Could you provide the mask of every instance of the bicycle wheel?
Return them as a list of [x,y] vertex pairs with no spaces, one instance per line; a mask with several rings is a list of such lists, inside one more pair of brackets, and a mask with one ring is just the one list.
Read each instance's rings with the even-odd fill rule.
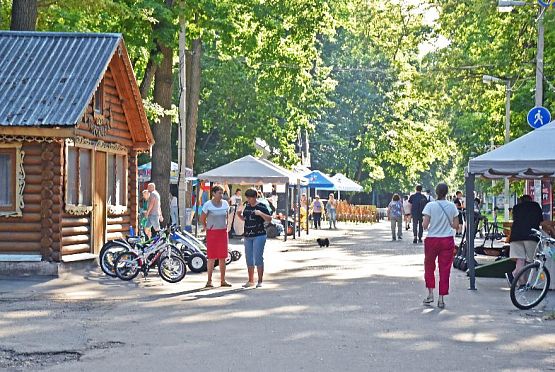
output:
[[116,259],[114,263],[115,271],[117,277],[124,281],[128,281],[134,279],[138,275],[140,270],[139,257],[136,253],[132,252],[122,252]]
[[106,275],[113,277],[117,276],[115,271],[114,264],[117,256],[127,250],[127,248],[120,244],[112,242],[107,242],[102,248],[99,254],[99,263],[102,270]]
[[196,253],[191,254],[187,259],[188,266],[191,271],[195,273],[200,273],[206,271],[207,267],[207,259],[205,255],[199,252],[194,252]]
[[517,274],[512,283],[510,293],[511,301],[517,308],[525,310],[530,309],[538,305],[543,300],[546,295],[550,285],[550,276],[548,271],[543,267],[540,268],[540,262],[534,262],[523,267],[521,271]]
[[166,256],[162,257],[160,261],[158,266],[160,277],[164,280],[171,283],[175,283],[181,281],[185,277],[186,273],[186,264],[184,260],[178,256],[172,256],[170,257]]

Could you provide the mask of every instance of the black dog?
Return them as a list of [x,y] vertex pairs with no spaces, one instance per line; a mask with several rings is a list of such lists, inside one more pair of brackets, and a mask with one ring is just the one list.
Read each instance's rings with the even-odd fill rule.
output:
[[318,242],[320,248],[323,247],[329,247],[329,239],[327,238],[323,238],[325,239],[318,238],[317,240],[317,244]]

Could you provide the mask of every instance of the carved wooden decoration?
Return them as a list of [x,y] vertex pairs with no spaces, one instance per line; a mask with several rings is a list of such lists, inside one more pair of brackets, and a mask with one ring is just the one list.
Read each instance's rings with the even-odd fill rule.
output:
[[88,130],[94,135],[98,137],[104,137],[107,133],[112,127],[112,116],[113,118],[111,104],[106,111],[105,109],[103,115],[95,112],[88,113],[84,115],[84,122],[87,126]]
[[54,194],[53,189],[54,184],[53,180],[54,176],[54,159],[55,155],[52,150],[49,144],[43,143],[42,146],[42,153],[41,155],[42,163],[41,202],[41,233],[42,237],[40,243],[43,258],[48,261],[52,261],[53,247],[53,204],[54,206],[53,198]]

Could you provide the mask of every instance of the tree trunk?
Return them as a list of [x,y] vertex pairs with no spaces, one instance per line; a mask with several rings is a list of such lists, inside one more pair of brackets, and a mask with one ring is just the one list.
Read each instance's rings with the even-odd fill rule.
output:
[[24,31],[35,31],[36,27],[37,19],[37,0],[13,0],[12,3],[11,21],[10,28],[11,30]]
[[147,98],[149,92],[151,88],[154,77],[156,72],[157,66],[155,62],[155,58],[159,51],[155,49],[151,51],[147,64],[145,71],[144,76],[139,87],[141,96],[143,99]]
[[193,40],[192,45],[192,54],[190,57],[190,62],[187,67],[190,67],[187,76],[187,96],[188,100],[187,115],[187,140],[186,144],[187,150],[187,154],[186,163],[188,168],[194,169],[194,160],[196,144],[198,117],[198,109],[200,94],[201,70],[201,65],[202,43],[201,38]]
[[[152,125],[152,130],[155,141],[152,152],[152,170],[151,181],[156,184],[156,188],[160,194],[161,198],[161,206],[165,224],[170,222],[170,207],[169,203],[171,163],[171,116],[165,115],[160,118],[160,122]],[[155,73],[154,93],[153,95],[154,101],[166,110],[170,110],[172,102],[173,62],[173,52],[172,48],[159,44],[162,55],[162,60]]]

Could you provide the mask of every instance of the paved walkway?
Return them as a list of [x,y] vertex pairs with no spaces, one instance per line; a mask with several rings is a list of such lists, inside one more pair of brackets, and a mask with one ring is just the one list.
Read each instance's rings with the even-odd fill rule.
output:
[[[206,281],[205,275],[188,273],[183,282],[171,285],[154,276],[128,283],[106,277],[98,270],[52,279],[33,278],[0,280],[0,367],[8,370],[93,371],[113,369],[155,370],[304,371],[412,371],[426,370],[451,371],[538,371],[555,370],[555,321],[547,319],[555,304],[554,292],[539,309],[521,312],[512,306],[504,279],[478,279],[478,291],[467,291],[468,279],[461,271],[453,271],[452,289],[444,310],[420,305],[424,295],[422,245],[413,245],[411,239],[390,243],[388,224],[384,222],[375,225],[342,225],[340,230],[312,231],[310,237],[284,243],[275,239],[268,243],[265,254],[267,274],[264,289],[240,289],[245,280],[244,259],[229,265],[229,279],[235,286],[230,289],[199,290]],[[320,249],[314,241],[318,237],[330,237],[331,247]]]

